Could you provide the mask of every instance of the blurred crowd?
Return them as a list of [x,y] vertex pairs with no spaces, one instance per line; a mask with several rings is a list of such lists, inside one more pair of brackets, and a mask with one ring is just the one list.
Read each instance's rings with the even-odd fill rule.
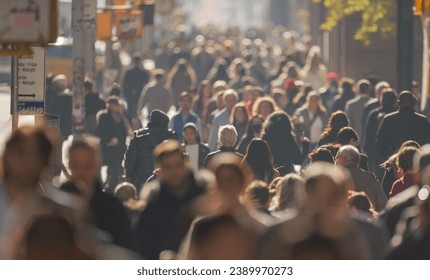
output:
[[[21,127],[13,132],[2,154],[0,188],[0,258],[5,259],[430,259],[430,110],[417,112],[422,99],[418,83],[414,82],[410,91],[399,92],[373,74],[356,81],[331,71],[324,65],[320,47],[311,45],[310,37],[279,27],[268,30],[251,29],[243,33],[233,28],[225,30],[207,27],[189,31],[179,30],[164,42],[154,45],[151,53],[134,53],[131,64],[105,94],[97,92],[93,80],[85,80],[85,134],[73,133],[73,95],[63,74],[47,77],[47,113],[59,116],[59,127]],[[143,59],[153,59],[155,69],[145,69]],[[54,179],[61,173],[68,179],[63,182]],[[61,139],[71,139],[67,147]]]

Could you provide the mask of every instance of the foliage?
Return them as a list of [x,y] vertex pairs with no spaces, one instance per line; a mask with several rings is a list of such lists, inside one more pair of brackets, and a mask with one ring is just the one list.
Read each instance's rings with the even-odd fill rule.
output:
[[354,35],[354,39],[361,41],[366,45],[370,44],[370,35],[374,33],[379,33],[385,36],[393,33],[395,29],[395,23],[393,20],[396,10],[396,4],[395,0],[312,0],[312,2],[317,3],[323,2],[324,6],[327,8],[328,12],[326,20],[321,26],[321,29],[331,31],[338,23],[342,19],[353,14],[360,13],[362,21],[360,26],[356,31]]

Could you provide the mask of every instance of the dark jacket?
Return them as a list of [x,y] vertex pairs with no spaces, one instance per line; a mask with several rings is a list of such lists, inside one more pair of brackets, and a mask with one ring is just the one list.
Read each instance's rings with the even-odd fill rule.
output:
[[386,115],[383,119],[379,128],[376,142],[378,150],[382,157],[386,159],[397,151],[402,144],[403,143],[408,140],[413,140],[422,145],[430,143],[430,124],[426,117],[417,113],[412,108],[400,108],[399,111]]
[[272,155],[273,155],[274,165],[277,169],[279,167],[280,175],[283,176],[294,171],[293,165],[301,165],[305,159],[308,153],[309,147],[309,142],[302,142],[302,149],[299,148],[299,146],[295,140],[290,140],[280,143],[272,143],[268,142]]
[[164,127],[154,126],[149,126],[149,127],[136,131],[125,154],[124,166],[127,178],[139,189],[144,182],[151,176],[154,169],[153,154],[154,148],[165,140],[170,139],[177,139],[177,134],[173,131]]
[[72,115],[73,105],[73,93],[67,89],[58,93],[55,98],[54,106],[53,110],[53,114],[60,117],[60,130],[65,140],[68,136],[72,134],[73,119]]
[[128,102],[137,102],[144,86],[148,83],[150,76],[149,72],[141,67],[133,66],[125,72],[123,86],[124,91],[124,95]]
[[219,154],[223,153],[227,153],[227,152],[231,153],[235,153],[238,156],[242,158],[243,158],[243,155],[237,152],[235,148],[231,147],[223,147],[223,146],[219,148],[219,150],[213,152],[208,154],[204,162],[204,167],[207,167],[209,163],[213,158]]
[[182,132],[185,124],[189,123],[193,123],[197,125],[198,125],[198,117],[194,112],[190,112],[188,117],[187,117],[184,122],[183,114],[182,116],[181,111],[180,109],[172,118],[171,123],[172,121],[172,126],[171,128],[177,133],[178,137],[178,141],[182,143],[183,141],[183,136]]
[[[112,243],[119,246],[131,249],[131,235],[130,222],[127,217],[127,213],[121,203],[114,197],[102,191],[102,186],[100,181],[97,181],[93,195],[89,203],[89,205],[93,213],[95,221],[95,225],[100,229],[110,234],[112,238]],[[74,194],[79,195],[80,193],[74,182],[67,182],[60,187],[63,191]]]
[[[100,141],[102,149],[103,162],[108,165],[114,164],[121,161],[123,157],[125,150],[126,143],[126,139],[128,135],[128,125],[124,122],[127,122],[126,118],[122,115],[121,121],[117,122],[114,120],[112,111],[105,109],[107,110],[100,111],[97,117],[97,123],[96,133],[99,138],[100,136]],[[108,144],[112,138],[117,138],[119,142],[117,145],[108,147]]]
[[177,252],[181,243],[197,213],[191,209],[193,205],[192,204],[197,197],[204,193],[205,187],[205,183],[190,172],[188,180],[189,189],[183,197],[179,197],[170,191],[170,187],[160,180],[156,180],[148,184],[144,190],[145,194],[146,206],[142,212],[139,219],[136,230],[138,245],[138,251],[145,259],[159,259],[159,255],[162,251],[169,250]]

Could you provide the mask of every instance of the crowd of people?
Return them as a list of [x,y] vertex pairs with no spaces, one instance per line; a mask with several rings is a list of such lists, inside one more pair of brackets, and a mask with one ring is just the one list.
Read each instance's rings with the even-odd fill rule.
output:
[[[223,32],[209,28],[187,34],[178,32],[169,43],[156,45],[152,55],[156,68],[149,71],[143,67],[141,53],[133,54],[132,64],[124,73],[122,83],[114,84],[105,98],[96,93],[90,80],[85,81],[86,131],[99,139],[75,136],[68,150],[67,181],[54,187],[49,169],[61,142],[54,140],[52,128],[22,127],[13,132],[4,149],[0,185],[0,258],[15,259],[363,259],[430,259],[430,123],[427,116],[418,112],[420,93],[416,83],[407,91],[396,92],[387,81],[380,81],[375,76],[365,77],[357,82],[329,71],[322,61],[320,47],[311,45],[308,37],[278,27],[269,32],[248,32],[244,38],[233,29]],[[52,78],[47,94],[47,112],[60,116],[60,130],[64,139],[72,134],[72,104],[66,76],[59,75]],[[107,180],[101,180],[101,166],[107,166]]]

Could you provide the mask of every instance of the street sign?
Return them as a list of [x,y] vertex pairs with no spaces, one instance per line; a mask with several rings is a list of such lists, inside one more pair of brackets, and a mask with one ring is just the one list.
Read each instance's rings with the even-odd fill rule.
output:
[[45,110],[45,49],[42,47],[31,47],[33,53],[32,55],[24,56],[17,58],[17,63],[16,67],[17,75],[16,92],[17,106],[15,112],[21,115],[43,115]]
[[20,43],[36,43],[41,44],[54,43],[58,35],[58,0],[16,0],[12,1],[8,0],[0,0],[0,42],[13,44]]

